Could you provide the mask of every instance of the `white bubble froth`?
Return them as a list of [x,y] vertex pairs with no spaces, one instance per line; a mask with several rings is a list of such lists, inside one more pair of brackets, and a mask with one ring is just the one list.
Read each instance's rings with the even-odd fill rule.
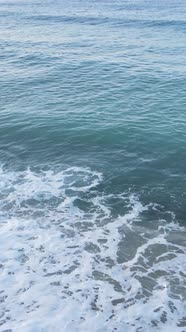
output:
[[[173,215],[172,222],[167,223],[163,220],[157,220],[155,225],[140,223],[140,215],[152,207],[156,210],[156,205],[143,206],[134,194],[108,195],[98,192],[96,186],[103,181],[101,174],[80,168],[70,168],[64,171],[44,171],[36,172],[29,170],[22,172],[10,172],[0,169],[0,331],[12,330],[13,332],[88,331],[123,331],[127,332],[160,331],[185,331],[184,313],[185,309],[184,281],[186,276],[185,248],[182,240],[185,230],[176,223]],[[109,202],[113,199],[121,201],[126,208],[125,215],[115,215]]]

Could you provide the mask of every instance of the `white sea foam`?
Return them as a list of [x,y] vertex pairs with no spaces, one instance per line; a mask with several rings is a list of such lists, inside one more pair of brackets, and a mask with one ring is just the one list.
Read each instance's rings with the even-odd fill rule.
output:
[[[14,332],[85,331],[130,331],[184,331],[184,311],[185,307],[184,282],[186,268],[184,244],[176,239],[182,237],[185,230],[175,223],[174,217],[171,223],[159,219],[153,229],[141,222],[142,215],[152,207],[156,209],[156,205],[151,204],[144,206],[135,195],[124,193],[120,195],[106,195],[100,192],[97,187],[103,181],[102,174],[81,168],[70,168],[63,171],[42,171],[36,172],[29,170],[22,172],[10,172],[0,169],[0,254],[0,331],[10,330]],[[113,213],[111,199],[121,200],[126,208],[125,215]]]

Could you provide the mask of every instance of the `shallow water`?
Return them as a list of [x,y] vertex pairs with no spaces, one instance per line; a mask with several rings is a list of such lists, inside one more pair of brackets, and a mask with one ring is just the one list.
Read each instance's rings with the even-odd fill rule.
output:
[[185,6],[182,1],[149,2],[145,1],[71,1],[67,4],[63,1],[0,1],[0,234],[0,331],[24,332],[77,331],[116,331],[135,332],[158,331],[186,331],[186,305],[185,214],[186,184],[185,161],[186,124],[185,41],[186,21]]

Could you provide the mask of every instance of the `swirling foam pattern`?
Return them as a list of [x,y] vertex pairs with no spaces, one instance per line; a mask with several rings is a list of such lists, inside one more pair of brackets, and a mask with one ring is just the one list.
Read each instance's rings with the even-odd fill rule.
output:
[[[174,216],[170,215],[171,221],[167,224],[165,219],[161,219],[155,224],[150,221],[141,223],[140,219],[150,210],[157,212],[161,207],[155,204],[144,205],[131,193],[123,193],[119,195],[101,195],[96,188],[103,180],[101,174],[82,168],[69,168],[60,172],[44,171],[36,172],[29,170],[17,173],[1,171],[0,175],[1,191],[1,240],[0,244],[1,258],[0,290],[1,300],[1,324],[7,329],[14,331],[122,331],[166,331],[183,331],[184,322],[184,295],[183,291],[185,262],[184,231],[174,220]],[[126,209],[125,215],[115,215],[114,204],[119,201]]]

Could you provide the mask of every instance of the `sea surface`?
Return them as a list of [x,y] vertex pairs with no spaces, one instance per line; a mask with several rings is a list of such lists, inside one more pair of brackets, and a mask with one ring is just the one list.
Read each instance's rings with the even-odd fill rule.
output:
[[68,0],[0,0],[0,332],[186,332],[186,3],[182,0]]

